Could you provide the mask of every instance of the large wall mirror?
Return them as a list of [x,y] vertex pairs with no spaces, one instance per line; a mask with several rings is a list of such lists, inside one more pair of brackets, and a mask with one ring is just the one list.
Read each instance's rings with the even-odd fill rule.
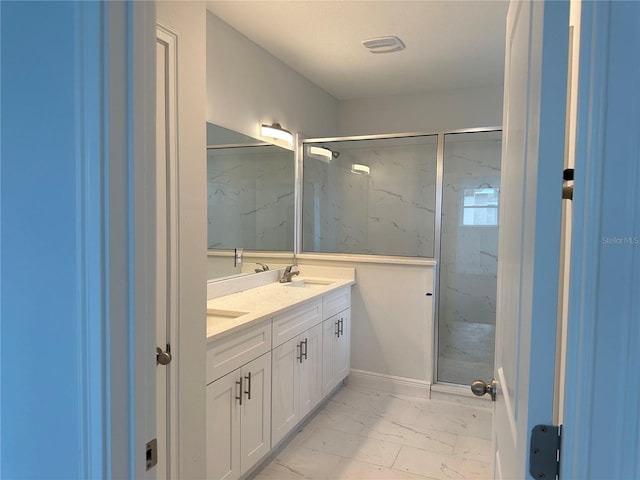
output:
[[[294,230],[294,201],[295,167],[294,152],[209,123],[207,127],[207,213],[208,277],[209,281],[252,272],[265,268],[258,263],[266,264],[271,268],[291,263],[293,258]],[[235,249],[243,249],[243,259],[239,266],[235,260]]]

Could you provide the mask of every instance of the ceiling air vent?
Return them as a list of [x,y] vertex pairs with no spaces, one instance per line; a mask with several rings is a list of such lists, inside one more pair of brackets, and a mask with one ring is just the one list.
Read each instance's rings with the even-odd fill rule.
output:
[[405,47],[404,43],[396,36],[388,36],[384,37],[379,37],[363,41],[362,45],[366,48],[372,53],[389,53],[399,51],[404,49]]

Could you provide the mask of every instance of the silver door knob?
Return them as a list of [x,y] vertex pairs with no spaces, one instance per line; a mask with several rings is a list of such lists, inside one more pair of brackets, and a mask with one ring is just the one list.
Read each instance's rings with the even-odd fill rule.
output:
[[490,385],[483,381],[479,380],[474,381],[471,385],[471,390],[475,396],[482,396],[488,393],[490,394],[492,401],[496,400],[497,387],[497,383],[495,379],[492,379]]
[[167,345],[167,349],[168,350],[164,351],[159,347],[156,348],[156,363],[162,365],[166,366],[167,365],[171,362],[172,358],[169,345]]

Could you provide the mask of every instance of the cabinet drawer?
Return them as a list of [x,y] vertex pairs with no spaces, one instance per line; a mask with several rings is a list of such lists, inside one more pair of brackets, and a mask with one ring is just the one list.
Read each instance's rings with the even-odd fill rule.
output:
[[327,319],[336,314],[350,307],[351,299],[351,287],[346,287],[339,290],[328,294],[323,297],[323,319]]
[[209,344],[207,350],[206,383],[208,384],[213,381],[240,367],[261,355],[271,350],[271,321],[267,320],[257,325],[215,341]]
[[321,300],[316,300],[302,305],[286,312],[278,315],[273,318],[273,347],[279,346],[294,337],[321,322],[322,318],[322,304]]

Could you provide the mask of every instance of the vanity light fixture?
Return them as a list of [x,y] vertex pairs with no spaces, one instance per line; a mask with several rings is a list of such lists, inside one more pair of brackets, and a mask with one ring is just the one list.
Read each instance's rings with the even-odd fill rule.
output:
[[328,163],[333,159],[334,155],[333,151],[325,147],[309,146],[308,150],[308,154],[313,157],[318,159],[326,163]]
[[261,136],[266,137],[272,138],[283,141],[290,147],[293,145],[293,137],[292,133],[285,129],[278,123],[274,123],[271,125],[261,125]]
[[352,164],[352,167],[351,172],[357,174],[362,174],[369,175],[370,173],[370,167],[366,165],[360,164]]

